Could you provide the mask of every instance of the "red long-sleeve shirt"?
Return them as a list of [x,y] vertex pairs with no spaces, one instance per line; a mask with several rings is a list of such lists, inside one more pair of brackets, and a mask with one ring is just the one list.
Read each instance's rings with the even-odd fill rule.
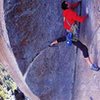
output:
[[[63,17],[65,18],[64,23],[64,28],[70,31],[72,30],[70,29],[72,24],[75,24],[75,22],[81,22],[81,23],[85,21],[83,20],[85,20],[87,16],[79,16],[78,13],[71,9],[65,9],[67,10],[63,10]],[[70,8],[76,8],[79,4],[80,3],[76,3],[71,5],[73,6]],[[68,24],[69,22],[70,24],[71,25]],[[67,23],[67,21],[68,21],[68,22]]]

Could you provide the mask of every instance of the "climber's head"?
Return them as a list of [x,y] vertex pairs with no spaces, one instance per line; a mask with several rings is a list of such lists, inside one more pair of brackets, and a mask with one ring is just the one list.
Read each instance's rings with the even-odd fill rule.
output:
[[61,5],[61,8],[64,10],[69,9],[71,7],[70,3],[66,2],[68,1],[63,1]]

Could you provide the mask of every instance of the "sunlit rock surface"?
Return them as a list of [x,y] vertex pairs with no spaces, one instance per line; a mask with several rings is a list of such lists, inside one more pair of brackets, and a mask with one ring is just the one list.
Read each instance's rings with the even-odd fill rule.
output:
[[[99,100],[100,96],[100,71],[98,72],[92,71],[84,60],[82,54],[79,49],[79,51],[77,56],[76,73],[75,84],[74,95],[73,100]],[[83,1],[83,8],[85,8],[85,6],[88,6],[89,10],[89,17],[86,22],[86,23],[83,24],[81,28],[81,32],[80,37],[81,41],[88,46],[89,50],[90,56],[94,62],[95,63],[100,66],[100,0],[85,0],[87,1]],[[84,9],[82,11],[83,14],[85,14]]]
[[[96,95],[100,93],[99,88],[100,81],[99,78],[99,73],[94,72],[89,69],[89,67],[84,60],[81,52],[78,49],[78,54],[76,54],[76,49],[74,46],[70,47],[66,47],[66,43],[61,43],[56,47],[51,48],[47,46],[50,44],[51,40],[52,41],[60,36],[64,34],[62,15],[62,12],[60,7],[61,5],[61,1],[57,0],[40,0],[42,1],[36,0],[5,0],[5,18],[7,26],[8,33],[13,50],[20,68],[22,72],[25,76],[27,82],[29,86],[33,92],[34,93],[39,96],[41,100],[87,100],[87,98],[91,100],[91,98],[98,100],[99,95]],[[99,30],[100,20],[99,18],[100,14],[100,10],[99,6],[100,4],[100,0],[84,0],[82,3],[82,15],[86,15],[85,10],[86,6],[89,6],[89,17],[87,21],[82,25],[81,30],[80,38],[82,42],[88,46],[90,54],[90,56],[92,56],[95,61],[95,63],[99,64],[99,39]]]

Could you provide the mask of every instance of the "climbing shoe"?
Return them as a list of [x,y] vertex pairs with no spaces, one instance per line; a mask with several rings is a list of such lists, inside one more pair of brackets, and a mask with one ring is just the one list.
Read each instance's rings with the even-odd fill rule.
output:
[[58,45],[55,44],[51,45],[51,44],[47,46],[52,47],[56,47]]
[[48,46],[51,47],[57,47],[57,44],[50,43]]
[[90,68],[92,69],[90,70],[99,71],[100,69],[96,64],[92,64]]

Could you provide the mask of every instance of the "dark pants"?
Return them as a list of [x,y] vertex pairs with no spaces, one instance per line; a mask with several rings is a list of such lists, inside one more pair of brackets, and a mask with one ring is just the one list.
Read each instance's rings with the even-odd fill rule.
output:
[[[78,40],[76,41],[72,41],[73,45],[74,45],[80,49],[83,53],[84,58],[85,58],[89,57],[88,48]],[[62,42],[66,41],[66,36],[63,36],[57,39],[58,42]]]

